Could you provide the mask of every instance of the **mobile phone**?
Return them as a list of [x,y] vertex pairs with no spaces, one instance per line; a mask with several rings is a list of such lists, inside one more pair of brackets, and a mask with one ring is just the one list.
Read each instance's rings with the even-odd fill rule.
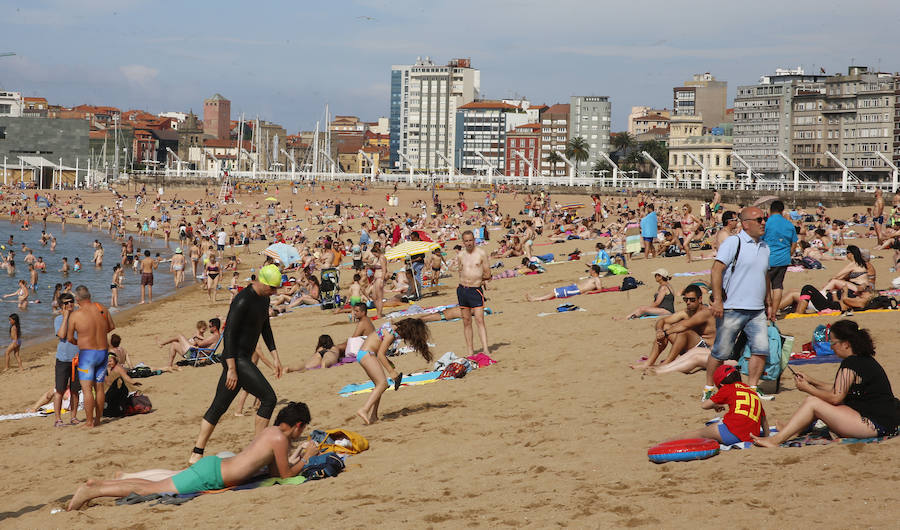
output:
[[789,369],[792,373],[793,374],[796,376],[797,374],[790,365],[787,365]]

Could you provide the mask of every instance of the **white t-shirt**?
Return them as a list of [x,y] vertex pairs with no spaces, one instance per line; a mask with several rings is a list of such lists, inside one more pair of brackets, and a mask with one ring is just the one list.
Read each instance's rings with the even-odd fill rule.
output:
[[224,246],[227,242],[227,233],[223,230],[217,234],[217,244],[221,246]]

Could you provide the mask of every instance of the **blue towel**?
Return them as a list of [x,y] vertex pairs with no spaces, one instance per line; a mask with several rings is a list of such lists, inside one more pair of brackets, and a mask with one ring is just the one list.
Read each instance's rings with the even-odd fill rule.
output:
[[[438,371],[425,372],[421,373],[404,375],[403,380],[406,383],[412,383],[433,380],[440,376],[443,370],[436,370]],[[345,394],[374,388],[374,383],[367,381],[367,382],[356,384],[348,384],[339,391],[339,394]],[[393,382],[389,377],[388,382],[389,385],[393,385]]]
[[554,258],[554,254],[550,253],[551,254],[548,254],[536,256],[538,259],[546,263],[552,262]]

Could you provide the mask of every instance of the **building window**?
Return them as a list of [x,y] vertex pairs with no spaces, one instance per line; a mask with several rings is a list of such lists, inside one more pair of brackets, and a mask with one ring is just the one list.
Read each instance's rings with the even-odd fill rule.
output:
[[6,139],[6,128],[4,127],[0,127],[0,140]]

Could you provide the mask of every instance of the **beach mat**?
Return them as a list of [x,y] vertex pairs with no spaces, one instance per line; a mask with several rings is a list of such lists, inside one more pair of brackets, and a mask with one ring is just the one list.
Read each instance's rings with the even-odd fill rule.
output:
[[793,365],[825,364],[830,363],[841,363],[841,358],[836,355],[824,355],[822,356],[817,356],[810,358],[799,358],[795,359],[793,358],[789,360],[788,364]]
[[[831,312],[822,314],[818,313],[811,313],[803,314],[791,313],[784,316],[784,319],[789,319],[813,317],[826,316],[833,316],[837,317],[841,316],[841,312]],[[896,312],[899,310],[891,309],[871,309],[869,310],[854,310],[853,314],[857,315],[873,313],[879,313]]]
[[[436,382],[443,371],[441,370],[413,373],[404,375],[401,388],[405,386],[421,385]],[[349,384],[340,389],[339,393],[342,397],[371,392],[374,387],[374,382],[367,381],[363,383],[353,384]],[[393,380],[389,378],[387,379],[389,386],[393,386]]]
[[302,484],[308,481],[305,477],[298,475],[298,476],[286,478],[258,478],[247,483],[218,490],[212,490],[187,494],[169,493],[140,495],[133,493],[125,497],[119,498],[114,502],[118,505],[129,505],[142,503],[157,500],[151,506],[162,504],[171,505],[179,505],[194,499],[203,495],[213,494],[217,494],[229,491],[236,491],[247,490],[276,485],[291,485]]

